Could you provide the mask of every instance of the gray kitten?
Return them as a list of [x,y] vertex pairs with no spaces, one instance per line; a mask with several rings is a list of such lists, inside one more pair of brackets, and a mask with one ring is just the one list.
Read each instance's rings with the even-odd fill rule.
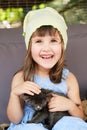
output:
[[[24,94],[22,98],[23,98],[25,102],[26,102],[32,106],[34,108],[35,112],[31,120],[26,122],[29,123],[37,123],[44,122],[44,126],[50,130],[51,130],[55,123],[64,116],[69,116],[69,113],[66,111],[50,112],[49,113],[48,107],[48,103],[50,100],[52,96],[52,93],[54,93],[53,91],[45,89],[41,89],[41,93],[37,94],[33,94],[35,95],[33,96],[26,94]],[[55,93],[56,94],[64,96],[63,94]]]

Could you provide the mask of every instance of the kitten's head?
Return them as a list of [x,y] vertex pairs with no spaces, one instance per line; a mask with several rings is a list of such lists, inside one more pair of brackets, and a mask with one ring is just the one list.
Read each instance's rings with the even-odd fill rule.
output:
[[26,94],[24,94],[23,97],[24,101],[30,104],[36,111],[41,110],[45,107],[46,107],[49,101],[52,96],[52,91],[44,89],[41,89],[41,93],[37,94],[33,94],[35,95],[33,96]]

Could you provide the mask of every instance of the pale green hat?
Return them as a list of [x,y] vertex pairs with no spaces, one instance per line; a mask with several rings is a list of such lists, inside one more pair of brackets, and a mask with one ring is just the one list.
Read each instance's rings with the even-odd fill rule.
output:
[[67,42],[67,26],[65,22],[63,17],[54,9],[50,7],[47,7],[45,8],[32,11],[29,11],[25,17],[23,27],[23,31],[25,38],[25,42],[27,50],[28,48],[30,38],[32,35],[36,30],[38,28],[44,25],[52,25],[55,29],[56,27],[62,36],[64,43],[64,47],[66,50]]

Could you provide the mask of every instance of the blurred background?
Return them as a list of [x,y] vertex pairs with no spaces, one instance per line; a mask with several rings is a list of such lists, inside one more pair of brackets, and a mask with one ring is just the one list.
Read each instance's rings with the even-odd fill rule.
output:
[[0,0],[0,28],[16,28],[20,26],[22,26],[23,20],[25,15],[29,10],[33,10],[46,7],[48,6],[52,7],[58,11],[65,19],[66,23],[70,25],[71,24],[87,24],[87,0]]

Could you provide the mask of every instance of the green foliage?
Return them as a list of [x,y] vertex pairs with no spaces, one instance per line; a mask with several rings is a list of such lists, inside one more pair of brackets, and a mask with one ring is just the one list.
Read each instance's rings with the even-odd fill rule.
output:
[[5,19],[6,15],[5,11],[1,9],[0,10],[0,21],[3,21]]
[[46,4],[44,3],[40,3],[42,4],[36,5],[36,4],[32,6],[32,10],[35,10],[41,8],[39,9],[44,8],[46,7]]
[[8,8],[6,9],[0,9],[0,21],[6,20],[10,23],[13,23],[18,21],[22,21],[23,17],[23,9],[21,8]]
[[[8,21],[9,24],[13,24],[20,21],[21,22],[22,22],[25,15],[26,14],[29,10],[30,9],[35,10],[41,8],[43,8],[47,6],[53,7],[55,9],[64,17],[68,25],[69,24],[87,24],[87,0],[46,0],[48,1],[43,1],[43,2],[39,4],[35,4],[35,2],[29,9],[28,7],[22,8],[23,7],[17,8],[12,8],[2,9],[1,7],[0,12],[0,23],[4,21],[4,20]],[[26,13],[24,13],[25,11]]]
[[49,1],[47,5],[52,7],[56,9],[59,13],[61,13],[65,19],[68,25],[69,24],[87,24],[87,0],[52,0],[50,3]]

